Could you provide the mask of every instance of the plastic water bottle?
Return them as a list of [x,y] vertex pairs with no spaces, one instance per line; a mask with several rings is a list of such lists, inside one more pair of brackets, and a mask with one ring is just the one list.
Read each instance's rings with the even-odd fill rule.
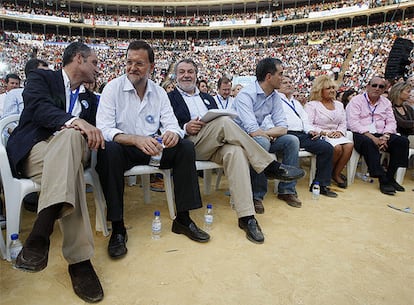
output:
[[162,225],[160,217],[160,210],[159,212],[158,210],[154,212],[154,218],[152,222],[152,238],[153,240],[157,240],[160,239],[161,235]]
[[22,249],[23,246],[20,240],[19,239],[19,235],[16,233],[15,233],[11,235],[10,252],[10,257],[13,264],[14,264],[18,255]]
[[319,200],[320,194],[320,186],[318,181],[315,181],[312,187],[312,199],[315,200]]
[[205,213],[204,216],[204,229],[207,233],[208,232],[211,230],[214,218],[212,208],[212,204],[207,204],[207,208]]
[[[162,151],[157,154],[158,155],[151,156],[151,158],[149,164],[149,165],[157,167],[161,166],[160,165],[160,161],[162,157]],[[162,143],[162,138],[159,137],[155,139],[159,142],[157,143],[159,143],[164,146]]]
[[355,174],[357,175],[356,176],[360,179],[365,182],[372,183],[375,181],[371,178],[370,179],[369,173],[363,174],[359,172]]

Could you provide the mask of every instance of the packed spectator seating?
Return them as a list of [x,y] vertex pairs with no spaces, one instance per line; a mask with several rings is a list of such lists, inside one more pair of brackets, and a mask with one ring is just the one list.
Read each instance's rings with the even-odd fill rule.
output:
[[[343,76],[343,81],[339,84],[342,91],[351,87],[357,90],[365,84],[366,79],[375,74],[384,74],[386,59],[396,35],[413,40],[413,19],[408,19],[403,22],[385,23],[379,25],[340,30],[265,37],[254,37],[223,40],[219,39],[201,40],[166,40],[156,39],[148,41],[157,51],[157,64],[153,78],[159,84],[167,77],[173,77],[170,73],[171,64],[184,57],[195,58],[202,66],[199,76],[209,82],[211,88],[215,88],[216,80],[224,75],[235,76],[253,76],[256,63],[259,59],[268,56],[274,56],[282,59],[287,65],[285,73],[291,77],[298,86],[300,92],[308,94],[313,79],[322,74],[334,74],[338,69]],[[47,35],[20,33],[8,33],[4,32],[0,44],[2,61],[8,64],[8,71],[17,71],[23,78],[23,66],[35,50],[38,57],[49,62],[52,69],[60,68],[60,55],[66,43],[82,37],[69,37],[52,34]],[[110,38],[82,38],[88,43],[94,46],[99,56],[101,73],[99,83],[106,83],[122,73],[123,69],[124,47],[128,41]],[[348,58],[349,64],[344,70],[342,65]]]
[[121,25],[124,23],[148,23],[161,24],[166,27],[201,26],[208,26],[218,22],[228,22],[230,23],[251,21],[255,23],[260,23],[263,18],[270,18],[271,22],[309,18],[321,12],[330,12],[335,15],[334,10],[338,11],[352,7],[364,9],[394,4],[399,1],[393,0],[359,0],[344,0],[340,1],[322,1],[322,3],[313,3],[310,5],[303,5],[308,2],[299,3],[297,6],[296,2],[280,4],[280,3],[270,6],[264,2],[258,4],[256,12],[248,12],[244,11],[236,12],[221,12],[221,14],[196,13],[196,7],[189,7],[189,11],[184,16],[182,12],[173,10],[168,13],[160,9],[152,14],[154,8],[142,7],[138,10],[132,10],[127,13],[120,12],[118,13],[99,5],[92,11],[85,10],[81,12],[74,10],[69,10],[68,6],[62,7],[43,5],[43,3],[36,4],[34,0],[30,5],[18,5],[13,1],[6,1],[2,2],[0,9],[4,14],[8,11],[14,13],[18,16],[24,16],[28,14],[43,16],[52,16],[66,19],[66,22],[91,24],[98,25]]

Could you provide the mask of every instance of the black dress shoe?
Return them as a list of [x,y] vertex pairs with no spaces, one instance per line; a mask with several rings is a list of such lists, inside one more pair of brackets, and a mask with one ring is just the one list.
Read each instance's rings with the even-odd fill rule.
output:
[[86,302],[93,303],[101,301],[103,299],[104,293],[98,277],[95,272],[90,260],[89,260],[78,263],[69,265],[68,270],[71,278],[72,284],[74,291],[80,298]]
[[255,218],[251,218],[246,222],[239,219],[238,223],[240,228],[246,232],[246,235],[247,239],[255,243],[262,244],[264,241],[264,237],[260,227]]
[[177,234],[183,234],[187,236],[189,238],[195,241],[200,242],[202,243],[207,242],[210,240],[210,235],[197,227],[197,225],[193,222],[190,223],[190,225],[186,226],[182,224],[175,220],[173,222],[172,228],[172,232],[176,233]]
[[[331,198],[336,198],[338,196],[337,193],[334,192],[330,190],[331,189],[327,186],[320,186],[320,194]],[[310,192],[312,192],[313,184],[314,183],[312,183],[309,189]]]
[[396,193],[394,186],[390,184],[384,183],[380,183],[380,191],[385,194],[390,195],[395,195],[395,191]]
[[112,234],[109,241],[108,248],[108,253],[110,257],[115,258],[120,258],[124,256],[127,252],[126,244],[128,237],[126,232],[125,235],[118,233],[112,233]]
[[394,187],[395,191],[402,192],[406,191],[405,190],[405,188],[403,187],[398,183],[394,180],[389,184]]
[[48,260],[48,255],[50,243],[49,240],[39,239],[33,240],[27,240],[24,245],[24,246],[18,255],[16,259],[15,268],[30,272],[37,272],[43,270],[47,266]]
[[336,198],[338,196],[337,193],[334,192],[330,190],[330,188],[326,186],[321,186],[320,189],[320,194],[321,194],[328,197],[332,198]]
[[333,179],[334,181],[337,185],[339,187],[344,189],[347,188],[347,183],[346,179],[343,179],[342,177],[340,178],[344,180],[344,182],[339,182],[335,179]]
[[274,161],[268,165],[263,172],[269,180],[270,179],[275,179],[283,181],[292,181],[297,180],[301,178],[305,175],[305,171],[303,169],[295,167],[289,165],[281,164],[278,168],[278,162]]
[[258,214],[264,214],[265,211],[264,208],[262,201],[258,199],[253,199],[255,211]]

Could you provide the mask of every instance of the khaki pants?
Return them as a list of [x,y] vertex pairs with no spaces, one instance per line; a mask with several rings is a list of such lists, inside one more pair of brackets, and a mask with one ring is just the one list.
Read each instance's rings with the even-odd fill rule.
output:
[[34,146],[25,162],[25,176],[30,178],[37,183],[41,185],[41,190],[39,200],[38,213],[43,209],[58,203],[66,202],[59,219],[60,228],[63,234],[63,242],[62,249],[65,259],[71,264],[80,262],[91,258],[94,252],[93,237],[86,201],[83,163],[87,157],[88,150],[86,141],[79,131],[72,129],[65,129],[58,132],[47,140],[39,142]]
[[275,160],[275,156],[267,152],[259,145],[233,121],[227,117],[220,117],[206,124],[197,135],[187,137],[195,144],[196,160],[210,160],[219,164],[223,165],[225,174],[228,178],[230,191],[238,217],[250,216],[255,214],[249,168],[249,164],[258,172],[262,172],[271,162]]

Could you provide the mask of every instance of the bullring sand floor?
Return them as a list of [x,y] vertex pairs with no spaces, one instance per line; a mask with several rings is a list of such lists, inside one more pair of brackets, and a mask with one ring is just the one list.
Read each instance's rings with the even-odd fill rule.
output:
[[[409,170],[404,180],[405,192],[390,196],[380,194],[376,180],[371,184],[358,180],[346,190],[333,187],[339,194],[338,198],[333,199],[322,196],[319,201],[313,201],[307,185],[308,178],[300,179],[297,189],[304,206],[299,209],[290,207],[269,191],[264,202],[266,213],[256,216],[265,234],[265,243],[261,245],[253,244],[246,239],[243,231],[238,228],[236,215],[229,205],[229,197],[225,195],[227,180],[223,179],[219,190],[203,196],[203,204],[213,203],[215,219],[210,243],[200,244],[172,232],[164,193],[152,193],[151,204],[144,204],[140,186],[126,187],[125,219],[129,229],[128,255],[120,260],[112,260],[108,257],[106,249],[109,238],[96,233],[93,263],[106,293],[101,305],[267,305],[414,305],[414,215],[388,208],[387,203],[401,208],[410,207],[414,211],[414,181]],[[49,263],[46,269],[38,273],[26,273],[13,269],[8,261],[0,261],[0,305],[85,304],[73,292],[65,261],[61,253],[61,234],[57,224],[52,236]],[[152,240],[150,234],[152,215],[157,208],[161,211],[163,226],[162,238],[156,241]],[[21,239],[25,240],[30,231],[35,214],[24,210],[22,214]],[[204,208],[190,213],[198,225],[202,223]],[[95,211],[92,194],[88,194],[91,220],[95,220]],[[269,190],[273,188],[273,183],[269,181]],[[203,181],[200,177],[201,190]]]

